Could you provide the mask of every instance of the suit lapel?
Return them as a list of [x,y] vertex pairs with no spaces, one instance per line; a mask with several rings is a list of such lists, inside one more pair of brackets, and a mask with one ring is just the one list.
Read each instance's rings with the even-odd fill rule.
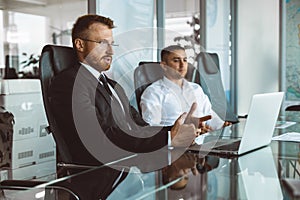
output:
[[[119,119],[119,120],[124,121],[124,115],[119,115],[120,112],[121,113],[125,114],[126,119],[128,117],[130,113],[128,108],[129,104],[127,97],[124,91],[121,86],[114,81],[108,78],[106,79],[109,83],[114,89],[118,96],[122,104],[121,106],[119,102],[114,96],[112,100],[112,98],[108,93],[105,88],[85,67],[81,66],[80,67],[79,72],[81,77],[83,78],[85,83],[83,84],[88,84],[90,88],[89,90],[92,92],[95,92],[95,100],[96,106],[102,106],[100,105],[104,103],[98,100],[99,96],[101,94],[111,109],[117,109],[111,112],[119,113],[115,116],[120,118]],[[122,106],[124,110],[124,112],[123,113]]]
[[84,81],[90,86],[92,91],[99,92],[104,98],[109,105],[111,104],[111,98],[110,96],[105,89],[103,85],[101,85],[97,79],[83,66],[80,63],[79,65],[79,69],[78,73],[80,73],[80,76],[83,77]]

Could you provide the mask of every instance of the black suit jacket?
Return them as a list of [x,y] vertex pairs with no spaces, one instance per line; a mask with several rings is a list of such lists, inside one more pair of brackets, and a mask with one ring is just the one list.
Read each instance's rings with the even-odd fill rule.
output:
[[52,82],[49,89],[49,98],[52,112],[56,122],[57,127],[63,135],[64,140],[70,151],[73,163],[88,164],[106,163],[129,155],[133,153],[145,153],[157,150],[167,145],[167,132],[171,127],[151,127],[146,125],[137,112],[129,103],[125,93],[121,86],[113,80],[107,79],[114,88],[122,102],[125,112],[125,116],[116,101],[112,101],[111,97],[105,89],[89,71],[78,63],[77,65],[62,72],[55,77]]

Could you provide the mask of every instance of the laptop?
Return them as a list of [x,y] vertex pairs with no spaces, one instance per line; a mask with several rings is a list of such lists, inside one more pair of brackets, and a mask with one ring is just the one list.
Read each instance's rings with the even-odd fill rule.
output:
[[[217,154],[225,156],[238,156],[268,145],[271,143],[272,137],[278,116],[283,98],[285,92],[275,92],[273,93],[255,94],[252,98],[248,115],[245,126],[243,131],[242,138],[236,139],[218,139],[213,141],[205,142],[199,145],[198,144],[191,146],[188,150],[195,152],[205,152],[213,154]],[[226,132],[231,131],[231,135],[235,135],[234,133],[234,129],[231,130],[230,127],[226,127],[221,130],[223,135],[225,131]],[[210,132],[206,135],[209,137]],[[198,139],[196,138],[196,144]]]

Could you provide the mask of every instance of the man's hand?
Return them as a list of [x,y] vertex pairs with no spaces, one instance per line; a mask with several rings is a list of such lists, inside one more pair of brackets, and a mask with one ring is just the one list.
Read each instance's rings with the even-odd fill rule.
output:
[[[181,126],[180,124],[175,135],[172,139],[172,146],[175,147],[189,147],[192,143],[194,140],[196,136],[196,130],[193,124],[182,124]],[[174,134],[171,129],[172,136]]]
[[196,103],[193,103],[189,112],[187,113],[182,114],[175,122],[171,130],[172,146],[185,147],[187,147],[191,145],[197,135],[196,131],[196,127],[198,127],[199,121],[199,119],[197,118],[192,117],[193,114],[196,109],[197,105]]
[[223,127],[229,126],[233,124],[232,123],[227,121],[225,121],[223,125]]
[[197,104],[195,103],[193,103],[188,114],[186,116],[184,123],[186,124],[190,124],[190,123],[194,124],[194,125],[197,129],[201,129],[201,133],[205,133],[210,131],[213,129],[205,123],[205,121],[209,120],[213,117],[210,115],[209,115],[202,117],[199,118],[193,117],[193,114],[197,107]]
[[189,111],[186,115],[184,120],[184,124],[193,124],[197,129],[199,126],[199,118],[193,117],[193,113],[194,113],[197,107],[197,103],[194,102],[191,107]]
[[208,116],[201,117],[199,120],[199,124],[198,128],[201,130],[200,133],[201,134],[202,134],[212,131],[212,128],[208,125],[207,125],[205,121],[209,120],[213,117],[210,115],[206,115]]

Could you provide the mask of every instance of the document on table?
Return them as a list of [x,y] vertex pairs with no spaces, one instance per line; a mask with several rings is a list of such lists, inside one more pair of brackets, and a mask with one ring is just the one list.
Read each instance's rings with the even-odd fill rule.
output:
[[299,142],[300,142],[300,133],[296,132],[289,132],[278,136],[275,136],[271,139],[273,140],[284,141]]

